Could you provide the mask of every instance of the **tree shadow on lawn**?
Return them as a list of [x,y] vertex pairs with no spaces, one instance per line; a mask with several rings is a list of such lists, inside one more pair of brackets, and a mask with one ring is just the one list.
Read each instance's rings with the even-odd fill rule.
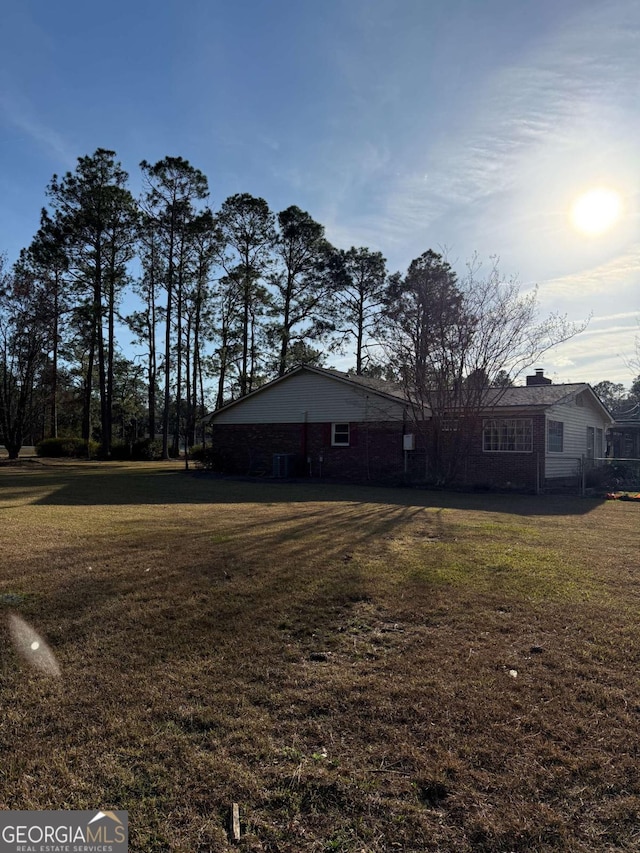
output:
[[0,496],[7,500],[24,498],[25,490],[34,491],[34,504],[71,506],[189,504],[267,504],[329,502],[379,503],[393,505],[421,507],[437,507],[513,514],[527,516],[586,515],[602,503],[601,499],[564,496],[455,492],[403,487],[390,487],[314,481],[250,480],[218,477],[198,472],[152,465],[148,467],[124,467],[106,463],[87,466],[69,466],[41,471],[25,471],[0,478]]
[[[190,529],[183,553],[168,552],[156,571],[150,556],[115,538],[110,567],[93,562],[94,574],[82,573],[83,546],[60,556],[75,568],[63,582],[53,583],[22,612],[37,622],[58,654],[63,672],[60,694],[47,704],[48,692],[33,687],[20,693],[18,673],[4,665],[12,723],[0,737],[0,747],[27,741],[26,768],[39,758],[29,734],[37,717],[38,736],[66,769],[57,781],[56,797],[68,807],[82,807],[81,795],[123,802],[142,825],[141,791],[154,791],[154,807],[167,813],[200,809],[187,828],[193,837],[201,812],[210,820],[218,802],[238,801],[284,833],[291,816],[279,802],[283,790],[300,799],[299,811],[305,816],[305,797],[317,797],[318,811],[329,821],[340,820],[340,809],[319,799],[333,790],[355,797],[352,808],[367,816],[384,800],[389,815],[409,801],[404,828],[419,835],[422,820],[432,820],[434,833],[444,819],[459,833],[472,831],[476,817],[494,802],[518,808],[540,795],[537,787],[589,772],[566,803],[554,800],[554,811],[533,813],[528,822],[570,819],[589,784],[611,787],[611,780],[575,756],[582,735],[573,733],[574,712],[580,710],[580,686],[563,693],[560,712],[545,711],[541,725],[538,710],[567,678],[566,618],[548,624],[550,648],[524,663],[517,682],[506,674],[514,644],[528,649],[531,615],[529,606],[498,613],[494,597],[479,597],[474,615],[461,598],[444,589],[407,604],[407,618],[393,610],[397,598],[376,595],[357,561],[346,559],[342,534],[352,529],[355,548],[422,513],[418,507],[367,507],[364,525],[353,530],[354,507],[334,508],[330,517],[299,505],[281,514],[281,527],[270,529],[267,520],[247,543],[239,535],[205,552],[203,531],[193,560],[189,553]],[[11,807],[26,807],[15,764],[6,771],[0,790],[11,791]],[[426,813],[417,800],[427,798],[434,783],[446,784],[447,804],[427,802]],[[516,830],[510,831],[508,814],[504,822],[505,843],[486,844],[486,850],[515,849]],[[391,819],[374,812],[388,846],[398,830]],[[303,561],[309,521],[315,523],[314,551]],[[595,758],[613,765],[614,737]],[[525,793],[513,796],[510,771],[517,772]],[[200,789],[191,781],[201,767],[211,776]],[[163,520],[154,521],[149,539],[162,534]],[[539,762],[548,757],[558,763],[538,773]],[[586,712],[579,725],[600,717]],[[621,770],[615,783],[630,785]],[[428,612],[421,618],[418,610],[429,600]],[[482,646],[479,631],[492,632]],[[587,665],[580,659],[573,667],[579,672]],[[327,743],[329,760],[318,752]]]
[[[90,681],[102,680],[118,680],[125,671],[131,675],[184,660],[225,658],[230,661],[247,655],[247,648],[256,652],[265,639],[272,653],[282,652],[282,632],[277,625],[304,625],[309,644],[314,642],[309,624],[328,627],[327,614],[341,614],[368,597],[368,580],[350,551],[410,521],[415,513],[404,507],[388,507],[382,511],[372,509],[354,531],[353,512],[323,518],[321,512],[280,516],[277,529],[259,520],[250,539],[243,537],[241,528],[227,540],[212,543],[211,530],[198,534],[188,530],[183,549],[173,540],[163,540],[164,520],[149,524],[145,540],[152,543],[149,549],[113,535],[113,546],[109,551],[94,543],[51,550],[39,564],[28,560],[12,565],[11,572],[29,592],[16,610],[45,634],[60,657],[63,674],[68,661],[81,659]],[[70,680],[83,681],[82,672],[74,671]]]
[[[88,657],[108,652],[97,638],[105,636],[111,662],[127,659],[132,670],[184,655],[188,657],[245,632],[248,636],[281,617],[286,621],[322,621],[328,613],[367,599],[378,589],[391,589],[401,576],[412,593],[428,590],[431,597],[442,586],[435,576],[417,580],[404,568],[395,580],[394,569],[386,564],[394,543],[408,536],[420,548],[429,547],[425,567],[440,559],[432,543],[455,542],[455,517],[439,511],[424,513],[425,506],[350,500],[326,509],[314,494],[315,501],[285,501],[249,518],[228,507],[222,516],[202,510],[172,515],[173,507],[164,505],[147,518],[133,519],[121,513],[96,530],[91,527],[85,539],[72,547],[61,537],[36,557],[24,553],[4,574],[19,580],[20,589],[28,593],[21,613],[44,627],[50,624],[56,648],[86,644]],[[250,494],[257,486],[241,484]]]
[[[28,586],[37,591],[14,609],[39,631],[52,648],[63,671],[59,685],[51,685],[21,667],[9,649],[4,609],[0,607],[0,639],[5,702],[13,714],[13,725],[0,733],[0,753],[17,743],[30,742],[35,717],[40,735],[71,769],[58,784],[60,800],[79,808],[75,777],[84,778],[85,791],[101,783],[101,753],[117,757],[133,787],[142,771],[130,769],[128,756],[143,755],[150,779],[160,787],[172,770],[159,770],[165,733],[183,751],[197,747],[210,719],[219,719],[216,731],[221,744],[238,736],[235,720],[249,719],[249,727],[240,733],[251,748],[251,720],[264,718],[268,733],[276,725],[280,704],[268,711],[262,706],[274,692],[287,686],[291,663],[301,664],[318,644],[314,629],[337,630],[336,620],[347,618],[353,604],[367,596],[358,565],[341,561],[340,545],[331,543],[332,526],[327,519],[317,534],[316,555],[335,562],[325,576],[299,561],[297,546],[288,560],[278,559],[278,549],[289,544],[285,528],[247,542],[237,540],[212,549],[208,557],[201,541],[194,561],[187,546],[180,554],[168,550],[158,559],[117,540],[102,562],[80,545],[62,550],[49,578],[43,564],[11,566],[17,578],[25,573]],[[20,777],[8,769],[0,787],[0,796],[20,797]],[[180,772],[175,797],[181,802],[181,788],[189,785],[189,774]],[[37,746],[29,746],[24,759],[28,764],[37,758]],[[97,769],[86,770],[86,753],[93,754]],[[297,519],[291,532],[302,534],[305,519]],[[265,552],[272,556],[264,572],[260,571]],[[184,738],[178,742],[175,731],[183,729]],[[388,510],[379,530],[389,523]],[[18,799],[12,799],[15,808],[25,805]],[[204,713],[202,733],[197,728]]]
[[[518,712],[525,722],[513,728],[515,688],[525,708],[548,701],[546,661],[564,671],[569,658],[560,641],[566,634],[567,616],[548,626],[550,649],[526,664],[534,674],[528,682],[524,665],[517,682],[507,675],[512,646],[529,649],[530,624],[548,610],[514,602],[507,615],[496,607],[504,597],[478,596],[471,608],[465,590],[410,587],[406,598],[384,586],[357,556],[361,548],[366,559],[381,541],[406,529],[427,538],[446,537],[455,514],[422,511],[429,507],[514,512],[514,497],[431,493],[325,484],[202,482],[176,471],[147,475],[148,495],[122,472],[68,483],[40,505],[87,506],[88,539],[72,547],[62,541],[32,564],[26,558],[10,572],[38,592],[18,608],[51,643],[62,665],[61,689],[49,706],[30,678],[24,691],[16,668],[4,662],[5,692],[14,722],[0,737],[0,749],[28,742],[36,718],[40,742],[53,745],[58,767],[67,768],[54,781],[59,802],[79,808],[87,797],[124,803],[143,826],[141,792],[154,791],[154,809],[168,814],[200,809],[188,828],[192,840],[202,813],[209,819],[219,801],[240,801],[284,833],[291,816],[278,802],[283,790],[302,800],[333,790],[354,796],[358,812],[368,816],[390,789],[388,814],[408,800],[407,831],[419,835],[423,812],[416,801],[447,766],[460,777],[447,777],[451,826],[465,833],[490,799],[482,785],[499,789],[502,804],[513,802],[510,774],[501,763],[513,754],[513,767],[520,766],[519,737],[525,744],[528,771],[544,753],[544,732],[555,734],[551,721],[539,736],[540,748],[528,745],[538,721],[536,709]],[[92,526],[89,505],[159,505],[139,523],[132,512],[114,513],[103,530]],[[0,790],[11,791],[11,807],[26,807],[18,764],[6,771]],[[335,769],[316,752],[334,735],[344,754]],[[481,773],[469,754],[469,728],[484,755]],[[389,817],[378,817],[388,847],[398,830]],[[568,729],[578,702],[572,695],[559,720]],[[543,514],[544,499],[526,497],[528,514]],[[369,780],[382,772],[384,761],[397,762],[376,788]],[[202,767],[212,778],[200,791],[192,781]],[[30,744],[25,758],[29,770],[40,756]],[[437,753],[427,748],[434,731],[442,732]],[[330,823],[340,811],[321,804]],[[520,799],[536,799],[533,782]],[[485,708],[478,700],[486,695],[498,698]],[[555,809],[570,824],[570,807]],[[436,826],[444,813],[429,806]],[[45,808],[44,794],[27,802]],[[302,758],[286,758],[293,744]],[[414,655],[414,671],[406,665],[408,652]],[[581,738],[567,739],[567,753]],[[564,498],[556,514],[568,514]],[[493,633],[481,642],[480,631]]]

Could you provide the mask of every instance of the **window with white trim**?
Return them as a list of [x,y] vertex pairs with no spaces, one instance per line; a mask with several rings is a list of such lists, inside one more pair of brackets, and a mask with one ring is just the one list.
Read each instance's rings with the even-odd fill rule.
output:
[[332,446],[349,446],[350,442],[350,427],[349,423],[332,423],[331,428],[331,442]]
[[533,448],[532,419],[528,418],[495,418],[483,420],[483,451],[488,452],[531,452]]
[[563,452],[563,422],[549,420],[547,426],[547,450],[550,452]]

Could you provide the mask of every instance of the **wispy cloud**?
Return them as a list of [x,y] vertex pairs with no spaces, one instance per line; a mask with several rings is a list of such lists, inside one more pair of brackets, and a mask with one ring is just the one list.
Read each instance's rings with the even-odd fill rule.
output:
[[[640,118],[637,111],[637,57],[640,53],[640,6],[628,0],[588,9],[566,25],[565,29],[536,44],[518,64],[498,68],[484,83],[473,111],[439,134],[437,141],[425,132],[425,148],[396,161],[397,172],[382,183],[375,211],[369,215],[365,231],[379,233],[379,242],[406,247],[440,230],[440,239],[450,240],[449,234],[457,234],[456,244],[465,252],[478,247],[483,229],[490,233],[496,221],[526,219],[548,237],[553,237],[566,203],[562,188],[606,166],[626,178],[637,171],[637,160],[628,141],[640,135]],[[519,240],[527,232],[510,221],[493,238]],[[523,198],[522,205],[513,204],[518,193]],[[492,251],[502,252],[502,245],[495,245]]]
[[459,144],[450,145],[450,140],[434,154],[436,169],[433,189],[454,204],[509,190],[520,180],[522,161],[536,148],[573,149],[584,142],[583,132],[595,130],[614,117],[637,117],[637,58],[640,45],[640,7],[635,3],[604,4],[602,9],[591,10],[537,49],[518,65],[500,69],[489,82],[474,118]]
[[74,168],[77,157],[77,149],[67,140],[65,136],[43,122],[37,117],[34,109],[26,99],[16,94],[10,95],[6,93],[0,93],[0,113],[8,124],[27,135],[29,139],[38,145],[48,157],[66,168]]
[[539,285],[540,296],[575,300],[578,293],[583,301],[587,295],[605,295],[609,297],[614,293],[619,300],[625,290],[636,295],[636,301],[640,312],[640,300],[637,296],[640,286],[640,243],[623,254],[595,267],[548,280]]
[[[613,321],[628,320],[632,320],[639,324],[640,322],[640,304],[637,310],[609,315],[600,316],[594,319],[594,322],[605,322],[609,323]],[[640,332],[640,325],[637,330]]]
[[549,371],[553,370],[564,381],[589,381],[593,383],[604,379],[617,382],[629,383],[638,374],[638,369],[631,364],[640,334],[640,310],[628,311],[613,314],[594,314],[587,329],[574,338],[551,351],[546,358]]
[[630,384],[639,371],[629,364],[635,351],[635,336],[632,328],[613,328],[609,330],[601,330],[596,334],[583,333],[572,340],[547,353],[545,368],[557,381],[588,381],[593,384],[605,380]]

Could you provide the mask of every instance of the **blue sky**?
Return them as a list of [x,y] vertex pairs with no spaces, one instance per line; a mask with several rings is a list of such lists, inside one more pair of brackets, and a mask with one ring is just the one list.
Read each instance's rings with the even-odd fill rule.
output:
[[[640,4],[635,0],[325,0],[317,4],[306,0],[162,0],[114,0],[109,5],[65,0],[3,0],[0,36],[0,248],[13,260],[34,234],[50,177],[74,168],[76,159],[101,147],[113,149],[130,174],[132,191],[140,189],[138,162],[173,155],[185,157],[208,175],[214,210],[230,193],[247,192],[264,197],[275,212],[296,203],[325,225],[329,239],[341,247],[366,245],[385,254],[390,270],[405,270],[411,260],[430,248],[444,251],[460,274],[475,251],[486,260],[496,254],[505,277],[517,276],[524,290],[538,284],[541,314],[557,311],[577,320],[592,316],[588,331],[545,356],[544,368],[557,381],[619,381],[628,386],[639,370],[628,366],[640,328]],[[608,232],[596,237],[577,232],[567,215],[574,199],[594,186],[618,192],[623,214]]]

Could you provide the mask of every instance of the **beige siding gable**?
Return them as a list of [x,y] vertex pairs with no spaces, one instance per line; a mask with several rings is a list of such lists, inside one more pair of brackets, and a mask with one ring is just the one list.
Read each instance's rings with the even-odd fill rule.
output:
[[583,392],[570,399],[549,408],[546,413],[547,432],[549,421],[557,421],[563,423],[563,452],[549,452],[545,441],[545,463],[546,476],[550,478],[572,476],[578,472],[582,457],[587,453],[587,427],[592,427],[596,430],[601,430],[603,439],[609,421],[588,392]]
[[395,421],[403,419],[404,404],[380,396],[365,387],[359,387],[329,376],[311,372],[301,371],[286,377],[213,416],[213,423],[220,424],[303,423]]

